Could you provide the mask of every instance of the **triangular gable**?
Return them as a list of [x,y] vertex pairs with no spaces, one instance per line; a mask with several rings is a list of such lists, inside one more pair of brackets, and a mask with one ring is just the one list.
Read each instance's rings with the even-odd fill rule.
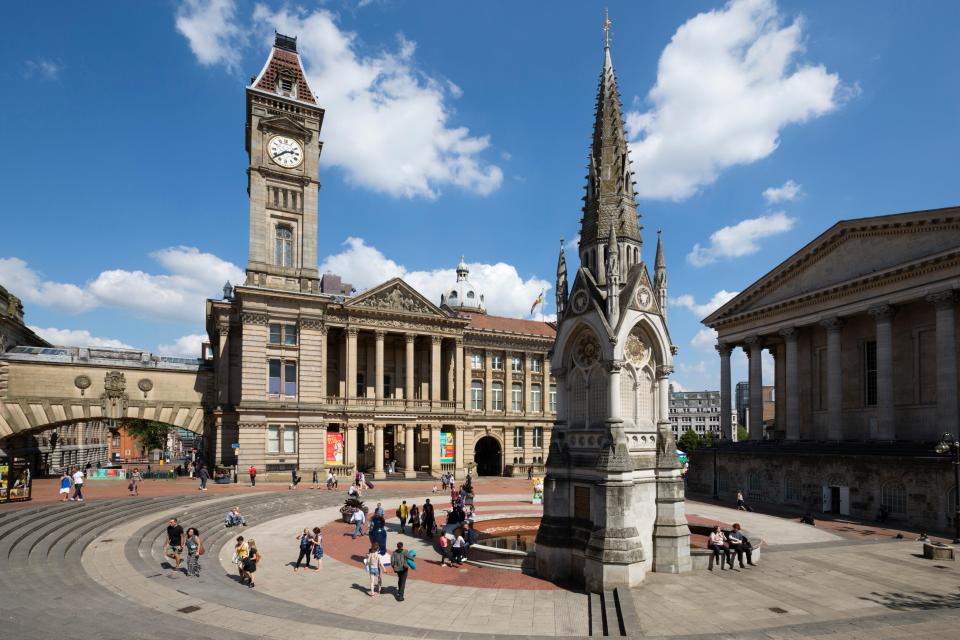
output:
[[663,315],[645,263],[641,263],[631,268],[627,283],[620,294],[621,308],[621,318],[627,309],[634,309],[639,311]]
[[582,267],[578,269],[573,283],[565,314],[574,315],[581,315],[594,308],[594,303],[603,309],[604,297],[588,270]]
[[291,118],[285,115],[282,115],[260,119],[258,126],[261,129],[268,129],[288,132],[301,138],[308,142],[312,139],[312,135],[310,131]]
[[353,298],[346,302],[345,306],[353,308],[365,308],[406,313],[414,313],[448,317],[442,310],[400,278],[394,278]]
[[940,256],[960,251],[960,208],[951,208],[840,221],[703,320],[704,324],[712,326],[727,318],[844,284]]

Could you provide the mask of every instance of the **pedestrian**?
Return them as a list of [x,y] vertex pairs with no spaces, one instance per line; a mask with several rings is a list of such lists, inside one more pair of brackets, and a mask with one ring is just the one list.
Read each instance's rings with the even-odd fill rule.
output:
[[199,559],[205,552],[200,536],[199,531],[194,527],[189,527],[186,532],[187,565],[186,570],[186,575],[199,578],[201,569]]
[[232,560],[237,566],[241,584],[242,584],[248,579],[244,568],[249,549],[248,545],[244,540],[244,536],[237,536],[235,543],[235,549]]
[[735,552],[740,568],[745,568],[743,559],[745,554],[748,566],[756,566],[752,561],[752,544],[748,538],[743,534],[739,523],[733,523],[733,529],[727,536],[727,541],[731,550],[730,560]]
[[371,522],[368,533],[371,541],[377,545],[381,554],[387,554],[387,535],[385,527],[385,518],[381,515],[377,515],[375,511],[375,515],[371,518]]
[[298,535],[297,538],[299,542],[299,554],[294,566],[294,572],[299,569],[301,560],[305,560],[306,569],[312,568],[310,564],[310,559],[312,555],[314,543],[314,539],[313,535],[308,528],[304,528],[302,534]]
[[383,567],[383,561],[376,544],[372,544],[368,553],[365,559],[365,567],[370,576],[370,586],[369,595],[372,597],[379,594],[382,588],[382,580],[381,576]]
[[60,501],[65,502],[70,499],[71,481],[69,470],[64,469],[60,481],[60,486],[59,493],[61,497]]
[[244,568],[247,578],[249,587],[252,588],[255,586],[254,579],[254,575],[261,560],[261,556],[258,551],[256,545],[255,540],[250,539],[248,543],[248,553],[244,563]]
[[736,493],[736,505],[738,510],[746,510],[744,498],[742,491],[738,489]]
[[435,523],[434,506],[430,503],[430,499],[426,499],[422,509],[424,520],[424,524],[425,528],[424,535],[432,535],[434,531]]
[[452,568],[453,564],[451,557],[450,544],[445,533],[441,533],[439,539],[439,546],[441,557],[441,567],[445,567],[448,562]]
[[184,531],[182,527],[178,522],[177,518],[171,518],[168,523],[166,538],[166,548],[165,555],[175,561],[174,570],[179,569],[182,561],[180,556],[183,550],[183,544]]
[[294,466],[291,471],[292,481],[289,489],[296,489],[298,484],[301,480],[301,477],[296,466]]
[[319,474],[318,470],[315,466],[312,471],[312,489],[319,489]]
[[405,533],[405,526],[409,513],[409,509],[405,500],[403,500],[397,509],[396,514],[400,522],[400,529],[401,533]]
[[527,475],[528,481],[531,481],[533,477],[533,468],[531,465],[528,469]]
[[209,473],[207,470],[206,466],[201,466],[198,475],[200,482],[199,490],[203,491],[207,491],[207,483],[209,479]]
[[336,477],[333,473],[333,471],[328,469],[327,474],[326,483],[327,491],[332,490],[338,488],[338,482]]
[[248,471],[251,485],[252,487],[256,487],[257,468],[252,464]]
[[139,496],[139,485],[142,478],[141,474],[138,468],[134,468],[131,475],[131,481],[129,485],[130,495],[135,496]]
[[724,563],[732,568],[732,559],[726,537],[722,531],[720,525],[716,525],[709,537],[709,547],[713,552],[708,565],[708,570],[712,571],[714,563],[720,563],[720,570],[724,570]]
[[471,523],[466,523],[463,535],[465,542],[463,552],[465,556],[469,554],[469,548],[477,542],[477,537],[476,532]]
[[466,544],[461,530],[457,529],[454,534],[455,538],[452,547],[452,561],[458,566],[462,564],[464,557],[464,548]]
[[365,515],[361,509],[355,508],[351,516],[350,521],[355,527],[352,538],[356,539],[358,535],[363,537],[363,525],[365,521]]
[[403,547],[403,542],[398,542],[395,550],[391,555],[391,566],[398,579],[398,586],[397,601],[403,601],[406,581],[408,576],[407,555]]
[[380,516],[381,518],[384,517],[385,512],[382,506],[382,502],[378,502],[375,508],[374,512],[374,516]]
[[324,555],[322,530],[318,527],[313,527],[314,540],[313,555],[317,562],[316,570],[319,571],[321,567],[322,560]]
[[78,467],[72,475],[74,488],[74,494],[72,498],[69,499],[72,501],[84,501],[82,492],[85,476],[84,472],[80,469]]
[[414,537],[418,537],[420,534],[421,522],[419,509],[416,504],[413,504],[409,513],[409,520],[411,527],[411,533]]
[[196,467],[195,462],[190,462],[188,466],[189,474],[190,479],[193,479],[195,475]]

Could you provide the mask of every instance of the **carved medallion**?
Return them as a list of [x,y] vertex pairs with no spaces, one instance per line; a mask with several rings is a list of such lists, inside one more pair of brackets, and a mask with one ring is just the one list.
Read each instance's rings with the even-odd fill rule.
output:
[[627,338],[625,345],[625,353],[628,360],[635,365],[641,365],[646,361],[649,354],[649,347],[635,334],[631,333]]
[[637,290],[636,295],[636,300],[637,304],[640,308],[644,309],[648,307],[652,299],[652,295],[650,291],[647,287],[643,286]]
[[588,368],[597,362],[600,357],[600,346],[595,336],[591,332],[586,332],[579,339],[576,346],[573,357],[575,364],[584,368]]
[[586,293],[581,290],[575,294],[571,302],[571,308],[576,313],[583,313],[587,309],[588,303],[588,298]]
[[81,391],[81,395],[85,395],[85,390],[91,386],[91,379],[86,375],[78,375],[74,381],[75,386]]
[[151,380],[146,378],[144,378],[138,381],[138,387],[143,393],[146,399],[148,392],[152,390],[153,384]]

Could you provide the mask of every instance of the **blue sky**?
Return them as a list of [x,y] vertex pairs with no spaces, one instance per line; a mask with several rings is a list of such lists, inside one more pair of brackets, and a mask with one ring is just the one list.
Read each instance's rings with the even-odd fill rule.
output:
[[[298,35],[313,89],[327,112],[322,138],[319,251],[322,265],[364,288],[398,274],[436,299],[463,253],[494,312],[522,316],[544,286],[549,315],[558,242],[577,234],[596,87],[602,60],[602,3],[575,2],[474,4],[401,0],[288,4],[224,0],[151,2],[56,3],[41,10],[22,2],[7,6],[0,34],[0,122],[6,153],[1,155],[0,282],[24,299],[28,323],[56,342],[118,344],[193,356],[203,327],[203,299],[240,274],[247,259],[243,86],[265,61],[274,27]],[[838,219],[954,205],[960,202],[956,165],[960,128],[960,79],[953,42],[960,22],[960,5],[954,2],[803,2],[742,0],[734,2],[610,2],[613,54],[630,135],[645,230],[645,258],[652,262],[657,227],[663,229],[670,288],[669,328],[680,351],[674,378],[684,389],[717,388],[719,373],[711,336],[698,321],[718,303],[742,289]],[[733,377],[746,375],[741,357]]]

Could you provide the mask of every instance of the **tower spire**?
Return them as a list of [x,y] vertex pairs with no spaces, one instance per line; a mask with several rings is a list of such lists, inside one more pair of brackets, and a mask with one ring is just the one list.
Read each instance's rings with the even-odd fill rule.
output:
[[568,297],[567,268],[565,257],[563,240],[561,237],[560,242],[560,246],[556,276],[556,288],[555,292],[556,300],[556,306],[558,321],[565,311],[565,305]]
[[658,229],[657,236],[657,245],[654,274],[654,287],[656,291],[657,299],[665,321],[666,320],[667,308],[667,277],[666,268],[663,250],[661,229]]

